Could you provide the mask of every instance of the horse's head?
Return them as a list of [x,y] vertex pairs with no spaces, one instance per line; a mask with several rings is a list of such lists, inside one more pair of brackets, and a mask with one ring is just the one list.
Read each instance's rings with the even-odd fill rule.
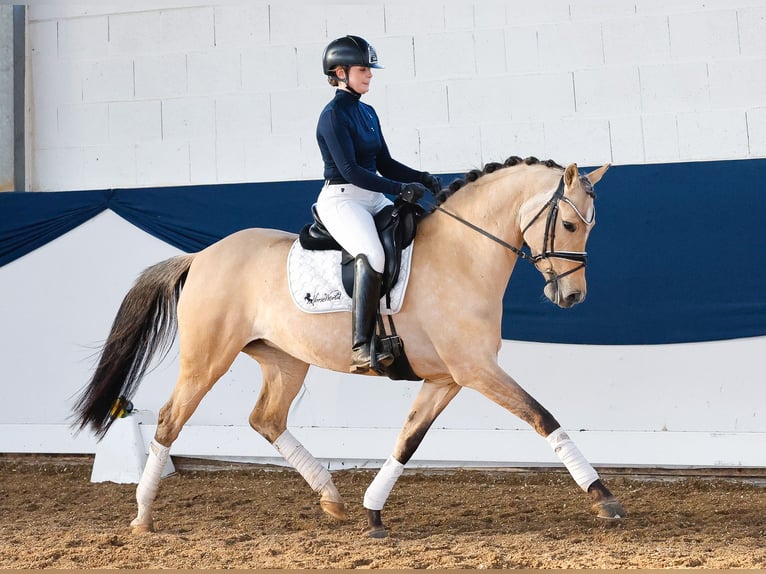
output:
[[537,194],[525,203],[520,214],[523,238],[530,249],[532,262],[546,279],[544,293],[549,300],[565,309],[583,301],[586,295],[585,265],[587,261],[586,244],[589,234],[595,223],[594,193],[592,189],[611,165],[606,164],[586,175],[580,175],[576,164],[570,164],[565,170],[556,190]]

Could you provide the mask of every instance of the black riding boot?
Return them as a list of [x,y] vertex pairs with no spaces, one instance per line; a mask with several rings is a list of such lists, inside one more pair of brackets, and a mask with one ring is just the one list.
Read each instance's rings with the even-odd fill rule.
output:
[[[373,335],[377,313],[380,303],[380,295],[382,276],[370,266],[366,255],[361,254],[356,256],[354,263],[355,270],[352,303],[352,356],[350,372],[365,371],[369,370],[371,365],[370,344]],[[389,353],[377,353],[377,361],[381,364],[390,364],[394,357]]]

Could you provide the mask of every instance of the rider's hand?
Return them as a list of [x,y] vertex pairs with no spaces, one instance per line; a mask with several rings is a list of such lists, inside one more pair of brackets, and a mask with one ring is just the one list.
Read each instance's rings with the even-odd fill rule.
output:
[[402,184],[401,190],[399,196],[405,201],[409,203],[417,203],[420,198],[428,191],[424,184],[413,182],[411,183]]
[[423,176],[421,178],[421,183],[425,185],[430,191],[434,197],[442,191],[442,187],[441,182],[439,178],[427,172],[423,172]]

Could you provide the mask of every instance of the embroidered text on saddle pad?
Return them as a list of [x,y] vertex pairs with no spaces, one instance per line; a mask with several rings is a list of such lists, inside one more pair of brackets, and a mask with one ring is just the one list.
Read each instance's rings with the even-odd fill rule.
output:
[[[287,258],[288,286],[294,301],[301,310],[310,313],[321,313],[351,311],[352,300],[345,292],[342,282],[340,265],[342,252],[335,250],[324,250],[320,251],[306,250],[301,247],[300,243],[297,239],[291,248]],[[402,252],[401,264],[398,281],[391,291],[391,308],[387,310],[385,298],[381,298],[381,314],[396,314],[401,308],[409,276],[412,251],[412,243]]]

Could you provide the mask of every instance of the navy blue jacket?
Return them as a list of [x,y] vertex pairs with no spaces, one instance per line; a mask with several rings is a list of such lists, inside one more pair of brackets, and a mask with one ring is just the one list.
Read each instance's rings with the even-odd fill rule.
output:
[[347,91],[338,89],[333,100],[327,104],[320,115],[317,126],[316,137],[324,163],[324,179],[334,181],[344,181],[368,190],[394,195],[400,192],[402,183],[417,182],[421,181],[423,173],[408,167],[392,159],[381,131],[378,116],[372,107],[360,101],[360,97]]

